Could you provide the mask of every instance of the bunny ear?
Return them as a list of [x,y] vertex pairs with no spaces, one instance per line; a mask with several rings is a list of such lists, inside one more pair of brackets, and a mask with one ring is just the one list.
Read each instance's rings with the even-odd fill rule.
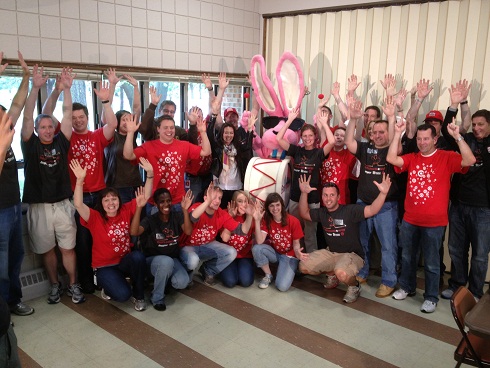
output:
[[302,70],[298,60],[291,52],[285,52],[282,56],[278,64],[276,71],[276,78],[278,82],[278,86],[283,108],[283,116],[288,116],[290,110],[294,108],[299,108],[304,96],[304,78]]
[[278,97],[266,72],[265,62],[262,55],[256,55],[252,58],[251,65],[251,72],[250,79],[256,95],[257,102],[264,111],[271,116],[283,116],[283,111]]

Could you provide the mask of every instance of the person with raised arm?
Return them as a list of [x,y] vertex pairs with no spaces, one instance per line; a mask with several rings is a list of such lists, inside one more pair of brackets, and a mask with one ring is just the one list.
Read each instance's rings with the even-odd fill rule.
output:
[[[144,295],[144,285],[146,270],[146,258],[141,251],[131,249],[133,245],[130,240],[130,225],[137,208],[141,211],[151,194],[154,174],[152,165],[145,158],[140,158],[140,164],[147,174],[147,180],[144,188],[138,188],[134,199],[123,205],[116,189],[112,188],[105,188],[100,193],[95,209],[90,208],[83,202],[83,187],[87,172],[87,168],[80,165],[79,161],[75,159],[70,162],[70,167],[76,178],[76,185],[74,193],[74,204],[81,218],[81,224],[89,229],[93,237],[92,258],[92,265],[97,285],[102,288],[101,295],[103,299],[124,302],[131,298],[136,311],[144,311],[147,307]],[[130,277],[131,285],[127,282],[126,277]]]
[[373,182],[379,190],[378,197],[369,205],[365,206],[357,204],[343,205],[339,203],[340,196],[339,187],[333,182],[325,183],[322,189],[322,199],[323,207],[316,209],[309,209],[307,201],[307,194],[317,189],[310,186],[311,177],[304,175],[300,178],[301,197],[299,206],[300,214],[303,218],[321,223],[328,249],[321,249],[309,254],[307,258],[299,262],[299,271],[305,274],[317,275],[325,273],[328,277],[324,287],[330,289],[336,288],[340,282],[346,284],[348,288],[343,300],[347,303],[355,302],[360,294],[361,286],[356,277],[364,262],[364,251],[359,239],[359,223],[366,218],[374,216],[381,210],[391,185],[391,181],[388,175],[384,174],[381,183]]
[[438,302],[440,269],[440,260],[439,251],[445,227],[448,222],[448,212],[450,180],[453,173],[466,173],[469,166],[474,164],[476,160],[470,148],[459,133],[459,128],[454,122],[448,126],[448,132],[457,141],[461,154],[454,152],[436,149],[437,136],[435,126],[426,123],[418,127],[416,136],[419,152],[399,155],[401,136],[406,127],[406,123],[402,120],[396,124],[394,138],[390,146],[386,160],[394,166],[396,172],[408,171],[407,193],[405,200],[405,213],[399,230],[399,243],[402,253],[401,274],[398,281],[400,288],[392,295],[395,300],[402,300],[409,296],[415,295],[416,285],[416,275],[419,251],[421,248],[424,258],[425,282],[424,302],[420,308],[423,313],[431,313],[435,311]]

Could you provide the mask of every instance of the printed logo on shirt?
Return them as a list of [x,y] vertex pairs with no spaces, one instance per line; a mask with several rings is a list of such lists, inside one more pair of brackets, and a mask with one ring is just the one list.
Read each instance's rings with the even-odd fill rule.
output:
[[88,138],[81,138],[76,140],[71,149],[73,153],[73,158],[78,160],[81,166],[82,167],[86,167],[87,175],[93,175],[98,164],[96,157],[96,145],[94,141]]
[[40,164],[41,165],[49,167],[54,167],[58,165],[60,161],[61,156],[60,152],[57,152],[54,148],[50,150],[48,149],[44,149],[42,154],[39,156]]
[[338,178],[341,173],[341,166],[342,162],[338,159],[329,158],[323,162],[320,172],[322,183],[332,182],[338,184],[340,179]]
[[217,231],[217,230],[213,225],[205,224],[202,227],[198,228],[194,228],[193,233],[192,232],[190,243],[193,244],[197,245],[206,244],[210,242],[215,239]]
[[328,222],[328,226],[324,227],[323,226],[324,231],[327,236],[334,236],[332,237],[344,236],[345,231],[347,226],[344,223],[343,219],[334,219],[331,217],[329,217]]
[[434,197],[434,185],[437,180],[432,164],[422,164],[416,166],[409,174],[409,185],[408,192],[410,196],[413,200],[414,205],[424,205],[426,201]]
[[289,233],[287,228],[280,228],[278,229],[272,229],[270,236],[273,247],[280,253],[285,253],[289,252],[292,248],[291,234]]
[[179,168],[183,163],[182,156],[176,152],[171,152],[169,151],[165,153],[162,153],[160,158],[158,160],[158,169],[161,176],[160,182],[168,189],[171,191],[179,186],[181,178],[179,174]]
[[122,256],[129,252],[130,250],[129,223],[126,221],[122,221],[117,223],[111,224],[109,227],[108,234],[115,253],[119,253]]

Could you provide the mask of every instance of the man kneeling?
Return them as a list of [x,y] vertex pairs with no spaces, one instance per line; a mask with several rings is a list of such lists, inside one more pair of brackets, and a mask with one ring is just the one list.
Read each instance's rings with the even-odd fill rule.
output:
[[309,209],[307,201],[307,194],[316,189],[310,186],[310,178],[303,176],[300,180],[301,195],[299,205],[300,216],[309,221],[320,222],[324,232],[328,249],[317,250],[309,254],[307,259],[299,262],[299,271],[305,274],[318,275],[324,273],[328,276],[324,287],[328,289],[336,288],[340,281],[348,286],[347,291],[343,299],[347,303],[355,302],[359,296],[361,287],[355,278],[364,263],[364,252],[359,239],[359,228],[358,223],[369,217],[376,215],[382,207],[391,184],[389,176],[383,174],[381,183],[374,182],[380,192],[377,198],[369,206],[355,205],[342,205],[338,203],[340,196],[338,185],[331,183],[326,183],[322,190],[322,199],[323,207],[316,209]]

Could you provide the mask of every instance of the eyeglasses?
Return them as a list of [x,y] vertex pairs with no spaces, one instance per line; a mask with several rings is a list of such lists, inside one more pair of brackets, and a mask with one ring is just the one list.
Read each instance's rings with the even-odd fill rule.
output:
[[163,113],[166,114],[170,115],[174,115],[176,111],[175,110],[163,109]]

